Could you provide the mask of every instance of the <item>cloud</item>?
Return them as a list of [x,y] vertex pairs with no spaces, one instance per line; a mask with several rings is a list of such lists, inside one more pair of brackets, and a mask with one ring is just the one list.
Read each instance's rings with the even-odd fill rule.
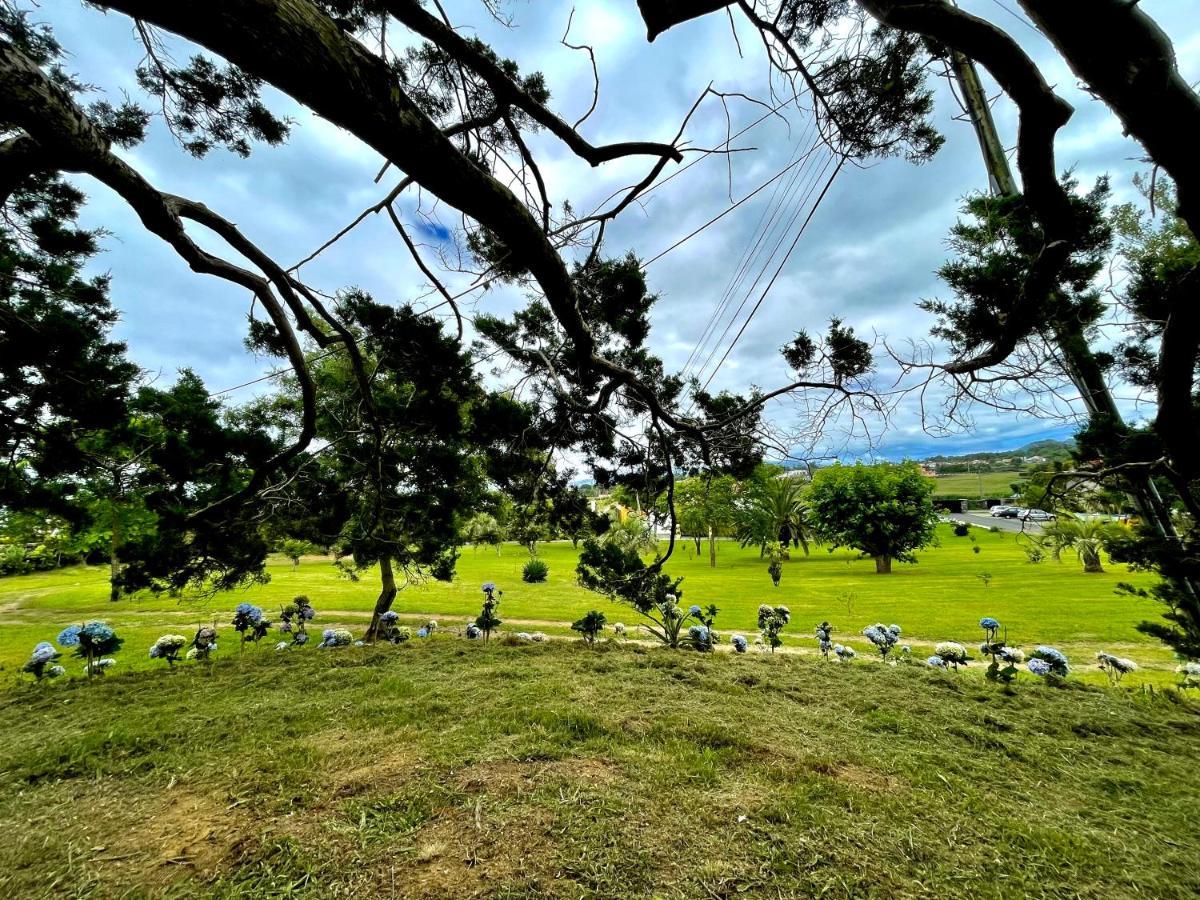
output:
[[[933,273],[947,256],[945,238],[964,196],[987,186],[972,128],[954,117],[958,109],[945,86],[938,83],[938,123],[949,141],[924,167],[894,159],[841,172],[772,289],[712,382],[713,389],[779,385],[788,375],[777,348],[800,329],[818,333],[836,315],[868,337],[880,332],[895,346],[927,337],[931,318],[914,307],[918,300],[946,292]],[[304,257],[384,194],[399,176],[394,170],[375,183],[381,160],[370,148],[274,91],[271,102],[296,121],[289,142],[280,148],[257,148],[248,161],[217,150],[200,162],[181,152],[160,123],[132,157],[157,186],[204,202],[223,213],[271,255],[290,264]],[[768,99],[767,69],[757,37],[740,24],[741,57],[725,16],[717,14],[686,23],[647,43],[633,3],[621,0],[578,0],[570,40],[593,45],[600,77],[600,104],[579,130],[593,143],[630,140],[670,140],[705,85]],[[250,380],[275,363],[249,355],[241,344],[251,298],[224,283],[192,273],[109,192],[84,179],[91,198],[84,220],[113,234],[95,267],[110,272],[122,319],[117,330],[141,365],[169,376],[179,365],[193,366],[215,390]],[[771,116],[733,143],[753,151],[707,158],[634,204],[608,229],[607,252],[654,256],[784,167],[804,138],[806,119],[792,112],[790,126]],[[730,284],[774,192],[767,190],[649,267],[650,285],[661,297],[652,314],[651,347],[676,371],[689,359]],[[1130,197],[1129,180],[1142,153],[1103,104],[1091,99],[1045,39],[988,0],[966,0],[962,6],[1011,30],[1077,111],[1057,142],[1060,168],[1074,167],[1085,184],[1108,171],[1119,197]],[[560,45],[570,6],[513,3],[516,28],[505,28],[466,8],[478,35],[527,72],[542,70],[562,117],[572,122],[591,106],[594,87],[588,56]],[[328,292],[355,285],[389,302],[415,302],[429,289],[384,216],[375,216],[304,268],[305,277]],[[127,18],[71,4],[45,4],[36,14],[54,25],[82,80],[137,94],[132,74],[142,55]],[[654,159],[634,156],[592,169],[544,131],[529,140],[552,196],[585,212],[644,176]],[[889,456],[972,448],[1070,431],[1067,425],[978,410],[974,432],[935,440],[921,430],[920,409],[910,400],[896,409],[882,448]],[[713,147],[764,114],[762,107],[731,97],[726,104],[710,97],[690,122],[685,137],[692,147]],[[1183,4],[1144,3],[1175,40],[1185,78],[1200,77],[1200,28]],[[458,216],[424,196],[420,213],[412,199],[401,205],[402,218],[421,239],[452,255]],[[465,309],[505,313],[523,302],[519,289],[502,288],[464,298]],[[729,341],[762,291],[749,292],[753,269],[714,330],[723,333],[733,307],[750,297],[726,335]],[[1016,113],[1002,98],[994,107],[1005,140],[1015,142]],[[782,427],[795,423],[796,407],[777,403],[770,411]],[[452,290],[467,286],[464,275],[445,274]],[[197,239],[215,247],[212,237],[197,230]],[[177,59],[195,50],[179,43]],[[991,96],[999,92],[984,75]]]

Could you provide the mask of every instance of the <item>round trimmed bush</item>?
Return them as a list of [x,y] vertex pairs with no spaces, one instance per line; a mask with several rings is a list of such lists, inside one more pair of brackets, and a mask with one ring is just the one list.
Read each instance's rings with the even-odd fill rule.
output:
[[527,583],[542,583],[547,580],[549,569],[548,565],[542,560],[534,558],[529,560],[523,568],[522,577],[523,581]]

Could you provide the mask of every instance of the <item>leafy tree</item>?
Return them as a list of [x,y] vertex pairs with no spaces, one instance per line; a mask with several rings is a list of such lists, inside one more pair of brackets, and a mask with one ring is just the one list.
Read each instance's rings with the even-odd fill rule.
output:
[[616,520],[600,538],[603,543],[616,545],[624,549],[640,553],[652,553],[658,549],[658,539],[651,525],[644,516],[629,513]]
[[931,500],[934,485],[914,463],[864,465],[860,463],[853,466],[836,465],[817,470],[814,474],[808,497],[813,526],[817,533],[831,545],[851,547],[874,559],[877,574],[890,574],[893,560],[916,562],[914,551],[929,545],[934,540],[937,515]]
[[278,549],[281,554],[292,561],[294,569],[298,568],[301,557],[309,553],[313,552],[313,547],[309,542],[299,539],[293,538],[289,538],[282,541],[279,545]]
[[462,528],[462,537],[464,541],[471,544],[477,549],[483,545],[495,546],[498,556],[503,539],[503,531],[495,516],[487,512],[480,511],[469,517]]
[[674,501],[681,518],[699,527],[708,540],[710,567],[715,567],[717,559],[717,538],[731,530],[735,519],[735,497],[736,483],[731,475],[686,478],[675,485]]

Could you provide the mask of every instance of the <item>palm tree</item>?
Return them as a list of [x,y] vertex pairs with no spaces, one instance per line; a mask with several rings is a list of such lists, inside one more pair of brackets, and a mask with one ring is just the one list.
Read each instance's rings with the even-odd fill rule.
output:
[[762,557],[770,545],[775,544],[785,548],[790,544],[801,548],[808,556],[811,534],[807,522],[807,509],[803,502],[803,485],[790,478],[768,478],[751,485],[738,511],[736,536],[742,546],[758,545]]
[[1126,534],[1127,529],[1122,525],[1093,518],[1085,520],[1070,518],[1056,520],[1044,528],[1040,542],[1042,546],[1050,550],[1055,559],[1061,559],[1062,550],[1073,549],[1081,562],[1085,573],[1103,573],[1101,552],[1111,540]]
[[646,517],[634,514],[627,514],[623,518],[617,517],[602,537],[603,543],[614,544],[625,550],[632,550],[640,554],[657,551],[658,539]]

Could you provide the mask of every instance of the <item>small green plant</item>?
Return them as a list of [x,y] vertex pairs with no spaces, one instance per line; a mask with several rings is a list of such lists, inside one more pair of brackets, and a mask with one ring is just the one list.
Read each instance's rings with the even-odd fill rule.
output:
[[548,579],[549,567],[545,562],[537,558],[533,558],[524,564],[522,572],[522,580],[527,583],[543,583]]
[[495,615],[503,592],[498,590],[493,582],[483,583],[482,590],[485,596],[482,608],[474,623],[476,627],[482,634],[485,641],[489,639],[491,632],[499,627],[503,622]]
[[594,644],[606,625],[606,617],[604,613],[592,609],[583,617],[572,624],[571,629],[580,633],[587,644]]
[[967,522],[955,521],[953,528],[953,532],[956,537],[965,537],[969,535],[970,531],[970,526]]
[[772,606],[763,603],[758,610],[758,625],[765,643],[769,646],[772,653],[783,643],[780,634],[790,620],[790,611],[786,605]]
[[976,576],[983,584],[984,588],[988,587],[993,576],[990,572],[985,571],[977,574]]
[[769,561],[768,572],[775,587],[779,587],[783,572],[782,562],[790,558],[789,553],[787,549],[779,546],[772,546],[767,552]]
[[1029,563],[1034,564],[1041,563],[1045,558],[1045,553],[1042,547],[1036,544],[1031,544],[1024,547],[1023,549]]

